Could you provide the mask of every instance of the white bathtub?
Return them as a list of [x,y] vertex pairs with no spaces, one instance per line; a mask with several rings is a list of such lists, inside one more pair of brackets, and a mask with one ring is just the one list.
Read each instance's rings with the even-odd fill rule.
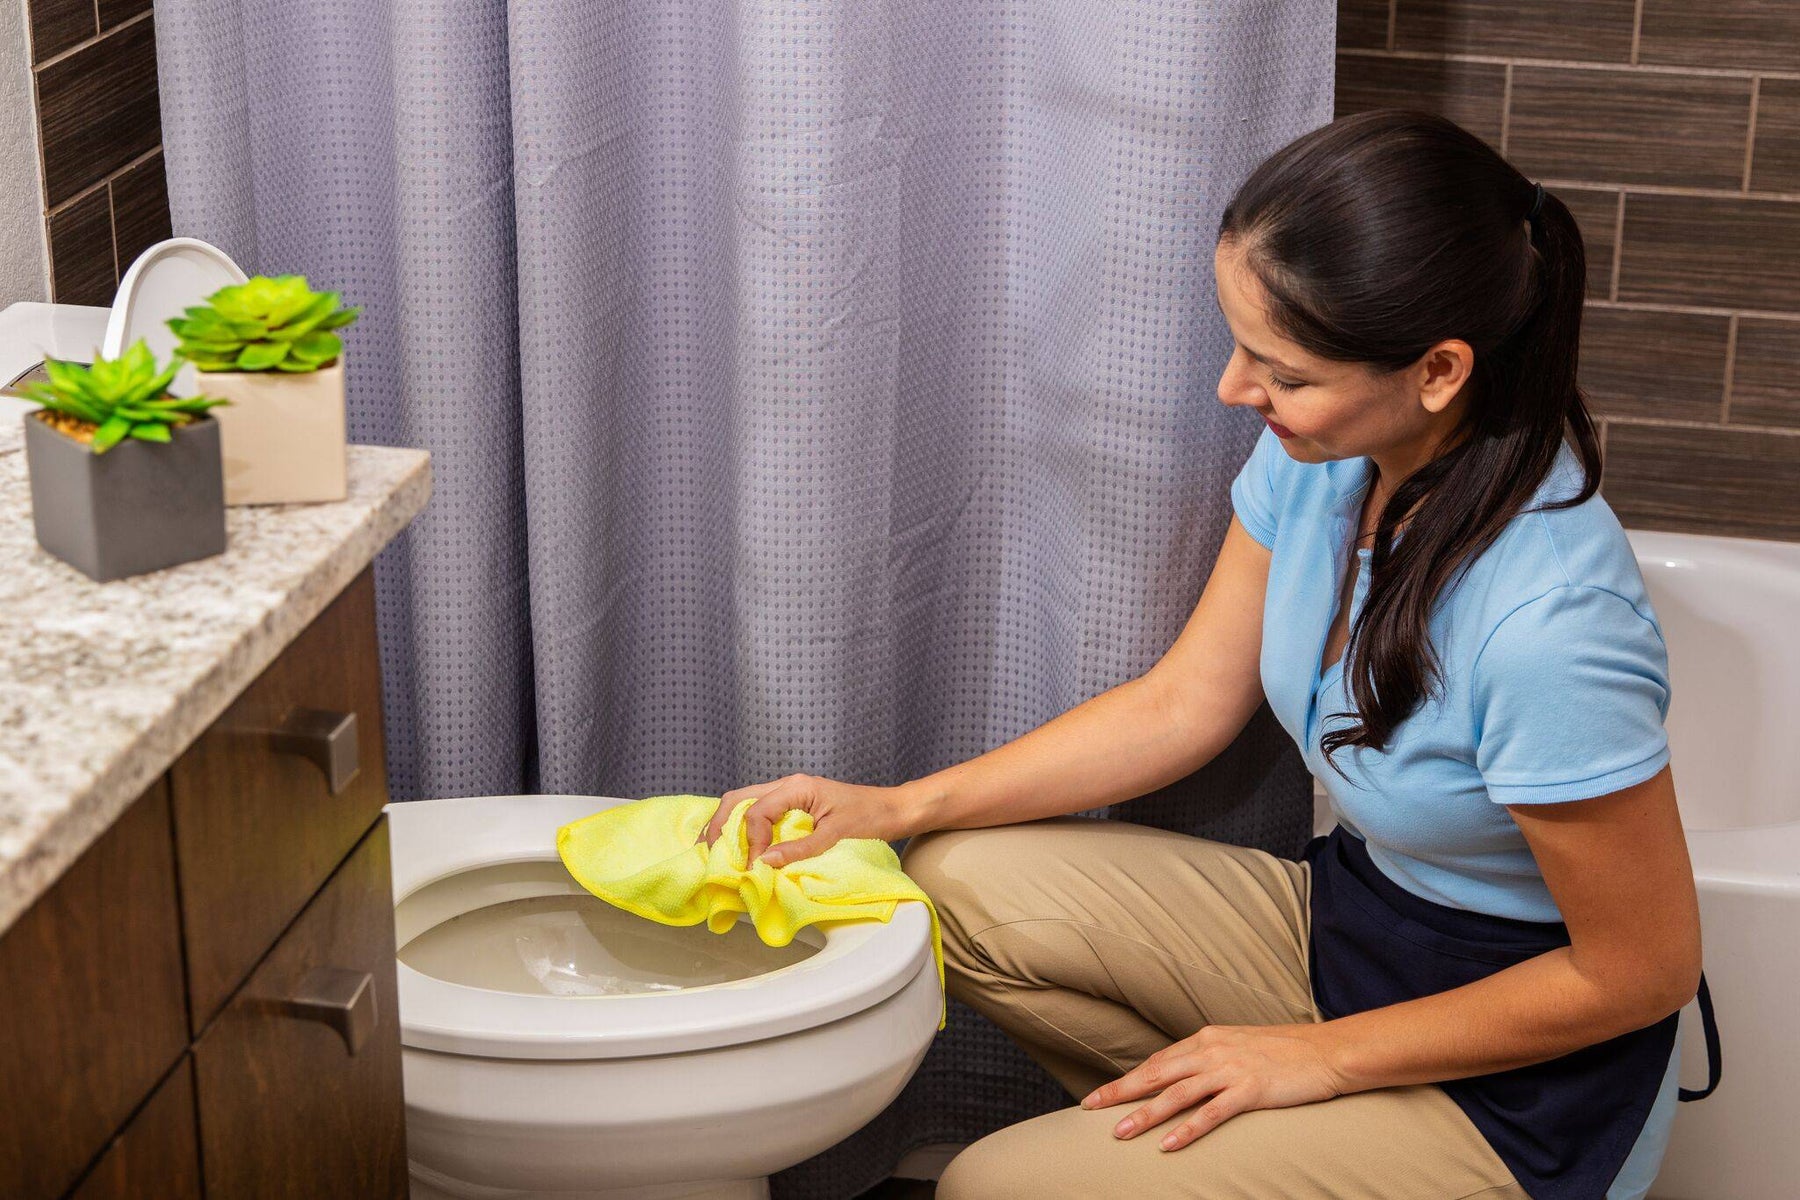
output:
[[[1800,1195],[1800,920],[1800,600],[1800,544],[1628,529],[1670,652],[1670,758],[1702,909],[1704,964],[1722,1044],[1723,1075],[1717,1091],[1704,1100],[1678,1105],[1671,1141],[1650,1200],[1765,1200]],[[1690,1088],[1705,1085],[1706,1055],[1696,1003],[1682,1015],[1682,1083]],[[1321,784],[1315,794],[1316,831],[1327,832],[1331,823]]]
[[[1702,906],[1704,963],[1722,1044],[1723,1075],[1717,1091],[1702,1101],[1680,1104],[1652,1200],[1759,1200],[1800,1195],[1800,1035],[1795,1019],[1800,988],[1800,707],[1800,544],[1634,530],[1628,532],[1669,646],[1671,764]],[[1683,1012],[1682,1076],[1687,1087],[1705,1084],[1705,1053],[1696,1004]]]

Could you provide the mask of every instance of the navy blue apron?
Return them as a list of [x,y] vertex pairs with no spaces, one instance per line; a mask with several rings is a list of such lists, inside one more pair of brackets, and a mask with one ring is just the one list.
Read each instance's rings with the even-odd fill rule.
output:
[[[1384,875],[1369,857],[1363,840],[1340,826],[1308,843],[1301,857],[1312,865],[1310,955],[1313,997],[1324,1019],[1331,1019],[1455,988],[1570,942],[1565,924],[1523,921],[1448,907],[1413,894]],[[1438,1085],[1460,1106],[1533,1200],[1601,1200],[1640,1135],[1674,1051],[1679,1012],[1654,1024],[1548,1061],[1497,1073],[1446,1081]],[[1703,976],[1699,991],[1709,1056],[1709,1085],[1701,1091],[1681,1090],[1681,1100],[1698,1099],[1716,1086],[1719,1069],[1718,1040]]]

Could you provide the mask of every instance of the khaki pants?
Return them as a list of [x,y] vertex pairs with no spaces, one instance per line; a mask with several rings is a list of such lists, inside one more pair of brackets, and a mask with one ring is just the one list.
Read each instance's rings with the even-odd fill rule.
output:
[[[941,916],[949,993],[996,1022],[1077,1099],[1208,1022],[1239,1025],[1319,1021],[1308,976],[1310,866],[1255,850],[1119,822],[1066,817],[976,830],[939,831],[914,838],[905,852],[903,867],[933,898]],[[938,1182],[938,1200],[1097,1200],[1108,1197],[1242,1200],[1529,1200],[1508,1169],[1457,1105],[1434,1083],[1356,1092],[1322,1102],[1239,1113],[1178,1151],[1164,1152],[1157,1143],[1187,1112],[1124,1141],[1110,1131],[1143,1100],[1090,1111],[1072,1106],[995,1132],[961,1151]]]

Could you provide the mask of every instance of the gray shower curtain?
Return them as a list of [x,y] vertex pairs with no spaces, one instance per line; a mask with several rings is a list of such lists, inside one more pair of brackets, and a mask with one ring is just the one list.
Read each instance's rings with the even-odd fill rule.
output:
[[[896,784],[997,746],[1153,664],[1192,610],[1230,513],[1226,487],[1262,426],[1213,395],[1231,340],[1214,302],[1211,257],[1219,209],[1258,160],[1332,115],[1333,0],[376,0],[159,0],[155,28],[174,231],[220,244],[249,271],[303,273],[365,310],[346,336],[354,439],[430,449],[436,494],[377,570],[391,785],[396,798],[545,790],[622,796],[719,791],[799,771]],[[777,1195],[842,1199],[879,1180],[911,1144],[966,1140],[1067,1099],[993,1028],[959,1005],[919,1075],[887,1113],[850,1141],[776,1178]],[[1295,855],[1310,829],[1310,784],[1298,755],[1265,709],[1218,762],[1115,815]]]

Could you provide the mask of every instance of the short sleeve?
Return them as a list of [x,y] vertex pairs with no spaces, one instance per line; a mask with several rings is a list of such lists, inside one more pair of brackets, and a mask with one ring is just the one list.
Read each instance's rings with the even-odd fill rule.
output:
[[1255,540],[1266,548],[1273,549],[1279,515],[1275,472],[1277,459],[1286,459],[1286,452],[1279,446],[1279,438],[1266,426],[1230,487],[1231,501],[1240,521]]
[[1502,804],[1551,803],[1598,797],[1653,777],[1669,760],[1669,745],[1664,723],[1670,700],[1666,646],[1657,625],[1618,593],[1596,587],[1565,584],[1516,608],[1497,625],[1476,657],[1471,680],[1476,764],[1492,801]]

